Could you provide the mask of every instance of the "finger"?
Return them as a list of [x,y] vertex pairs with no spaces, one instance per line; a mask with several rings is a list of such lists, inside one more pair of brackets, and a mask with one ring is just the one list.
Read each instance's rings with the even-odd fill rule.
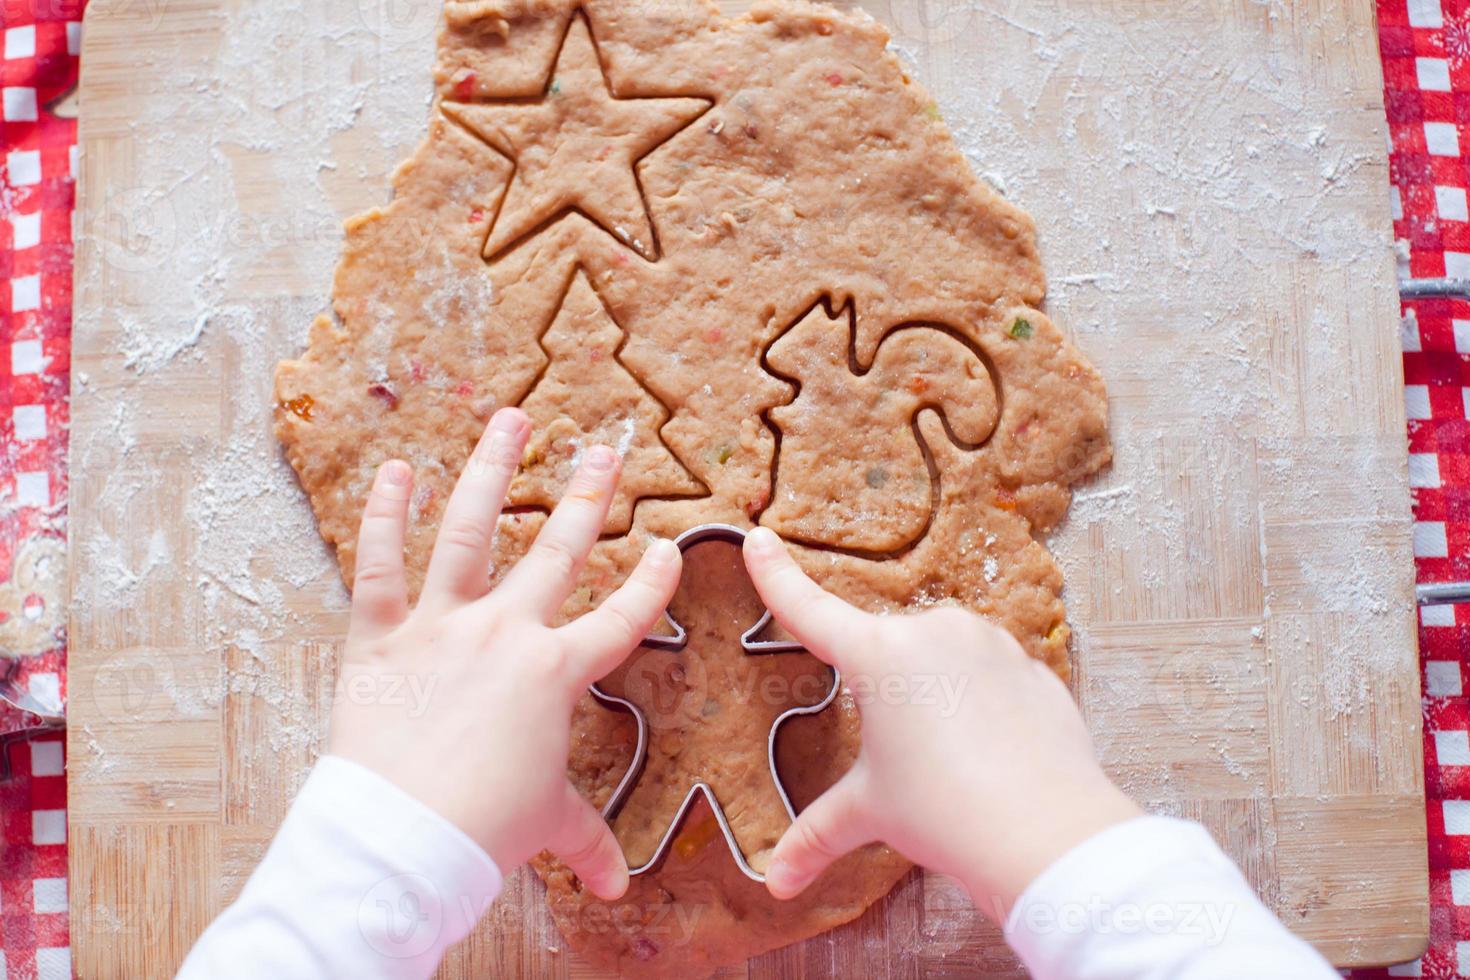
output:
[[640,644],[658,621],[679,585],[682,564],[680,551],[673,542],[660,538],[647,549],[630,577],[596,610],[561,628],[560,633],[571,651],[581,687],[602,678]]
[[607,822],[568,782],[560,826],[549,847],[597,897],[607,901],[616,900],[626,893],[629,882],[628,868],[621,847]]
[[394,460],[383,464],[377,471],[363,515],[357,544],[349,630],[350,638],[372,638],[384,634],[398,626],[408,614],[407,591],[404,568],[404,541],[414,472],[405,462]]
[[859,778],[850,772],[803,811],[778,842],[766,871],[766,886],[771,895],[779,900],[792,899],[803,891],[834,862],[848,853],[876,839],[866,824]]
[[743,551],[748,571],[763,602],[773,615],[797,640],[818,658],[846,672],[854,671],[854,660],[865,649],[873,628],[873,617],[826,591],[812,581],[794,560],[780,538],[768,528],[757,527],[748,534]]
[[496,594],[497,599],[511,600],[516,608],[525,608],[539,621],[545,623],[558,611],[572,591],[583,564],[602,531],[619,475],[620,458],[607,446],[594,446],[588,450],[565,493],[525,557],[512,571]]
[[428,601],[449,603],[474,601],[489,591],[489,567],[496,526],[509,486],[517,471],[530,431],[530,419],[521,409],[509,408],[496,412],[470,458],[448,502],[425,578],[423,596]]

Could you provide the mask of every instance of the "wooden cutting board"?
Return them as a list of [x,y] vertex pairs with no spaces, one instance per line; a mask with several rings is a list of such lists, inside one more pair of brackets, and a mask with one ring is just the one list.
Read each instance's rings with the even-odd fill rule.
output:
[[[1049,308],[1105,373],[1111,393],[1117,465],[1080,493],[1069,522],[1050,542],[1066,569],[1080,699],[1109,770],[1149,807],[1203,820],[1287,923],[1343,965],[1393,962],[1417,956],[1428,934],[1425,835],[1405,439],[1380,72],[1372,0],[980,1],[948,4],[869,0],[916,77],[929,86],[976,170],[1036,216],[1053,285]],[[306,9],[277,0],[92,1],[85,28],[73,380],[70,809],[72,945],[79,976],[166,976],[251,870],[317,750],[346,599],[301,495],[271,438],[271,366],[301,349],[309,320],[326,305],[343,219],[385,200],[389,174],[424,132],[437,7],[428,0],[325,0]],[[1017,973],[1013,959],[951,881],[916,873],[856,924],[732,971],[730,975]],[[542,910],[538,884],[523,872],[446,969],[447,975],[584,975]]]

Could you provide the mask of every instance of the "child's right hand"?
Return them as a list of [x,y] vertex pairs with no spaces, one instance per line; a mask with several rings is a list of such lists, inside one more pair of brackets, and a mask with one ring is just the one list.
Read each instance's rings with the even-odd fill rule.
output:
[[[1109,781],[1096,761],[1088,733],[1067,689],[1049,669],[1029,657],[1009,633],[968,612],[946,608],[909,616],[877,616],[863,612],[821,589],[798,567],[774,532],[759,527],[746,538],[745,560],[758,591],[775,618],[816,656],[839,669],[848,688],[861,692],[862,746],[854,768],[807,808],[779,842],[767,871],[767,888],[779,899],[795,897],[837,858],[869,842],[882,841],[918,863],[961,879],[982,911],[1000,921],[1029,883],[1066,851],[1109,826],[1140,815],[1140,809]],[[911,694],[938,690],[954,696],[915,698]]]
[[591,891],[608,901],[620,897],[629,883],[624,855],[608,824],[567,779],[572,708],[587,686],[625,659],[657,621],[680,581],[681,557],[671,541],[654,542],[628,579],[598,609],[562,626],[553,626],[603,528],[621,470],[621,459],[607,446],[588,446],[563,496],[527,553],[493,590],[489,578],[498,520],[530,434],[530,419],[519,409],[501,409],[488,426],[449,500],[416,607],[409,604],[404,565],[404,543],[414,471],[401,460],[381,466],[364,512],[349,628],[332,716],[327,751],[373,770],[462,829],[505,871],[547,848],[556,852]]

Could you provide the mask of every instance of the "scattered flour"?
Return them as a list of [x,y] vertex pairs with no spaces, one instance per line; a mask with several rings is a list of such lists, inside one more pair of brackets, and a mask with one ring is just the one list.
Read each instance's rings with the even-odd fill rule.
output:
[[[141,100],[130,125],[137,172],[149,176],[149,190],[111,200],[80,233],[96,242],[101,261],[78,267],[91,295],[108,301],[77,310],[76,433],[72,446],[74,474],[94,507],[72,513],[74,548],[82,566],[74,584],[74,617],[82,632],[118,650],[154,650],[151,693],[177,718],[205,719],[229,709],[256,717],[258,730],[242,751],[269,767],[274,753],[314,750],[321,736],[320,692],[290,686],[302,659],[313,655],[302,641],[337,631],[347,605],[334,560],[318,535],[309,507],[273,436],[272,365],[302,350],[307,327],[325,305],[345,217],[383,202],[390,172],[422,136],[427,114],[437,4],[402,5],[403,20],[377,23],[371,7],[330,0],[309,10],[238,2],[154,87],[161,95]],[[102,728],[84,730],[87,758],[73,760],[77,779],[107,780],[129,752]],[[434,302],[479,302],[474,283]],[[131,283],[168,282],[168,288],[133,292]],[[121,291],[100,283],[129,282]]]
[[[1091,632],[1133,622],[1179,621],[1211,655],[1187,659],[1187,683],[1205,691],[1247,688],[1276,651],[1295,651],[1281,621],[1308,609],[1321,618],[1312,655],[1320,665],[1309,704],[1284,717],[1306,741],[1347,740],[1367,754],[1386,737],[1373,722],[1374,682],[1412,668],[1406,588],[1412,561],[1382,544],[1399,540],[1410,510],[1397,458],[1359,438],[1364,411],[1393,383],[1391,346],[1369,351],[1346,283],[1394,262],[1389,225],[1357,204],[1384,195],[1383,145],[1351,138],[1340,99],[1349,68],[1325,66],[1309,47],[1341,30],[1297,8],[1292,33],[1248,25],[1220,6],[1208,8],[1209,30],[1178,31],[1167,17],[1120,17],[1098,5],[979,0],[954,6],[947,29],[986,32],[982,63],[930,61],[914,39],[939,27],[896,32],[894,50],[915,76],[939,91],[938,107],[976,173],[1036,218],[1052,288],[1047,307],[1101,369],[1112,396],[1116,464],[1096,485],[1079,489],[1067,519],[1047,543],[1063,567],[1085,710],[1120,771],[1151,797],[1188,799],[1211,773],[1170,771],[1128,741],[1162,695],[1145,677],[1112,684],[1088,683],[1100,650]],[[1246,757],[1227,741],[1204,739],[1219,773],[1242,778],[1248,794],[1268,794],[1262,759]],[[1254,670],[1235,679],[1210,677],[1209,664],[1224,656]],[[1305,435],[1321,439],[1320,460],[1304,460],[1286,444]],[[1289,339],[1284,323],[1309,325]]]
[[[1178,665],[1201,692],[1226,692],[1263,677],[1264,653],[1306,594],[1337,621],[1321,685],[1330,717],[1362,719],[1374,695],[1367,682],[1399,664],[1394,557],[1350,561],[1365,529],[1408,516],[1408,496],[1392,486],[1371,505],[1356,496],[1294,556],[1262,500],[1313,502],[1327,478],[1383,488],[1378,459],[1350,441],[1323,444],[1333,466],[1297,467],[1253,450],[1310,429],[1330,437],[1366,386],[1392,383],[1350,349],[1343,284],[1389,254],[1388,233],[1349,204],[1381,192],[1378,154],[1344,140],[1329,91],[1349,84],[1290,39],[1230,20],[1183,34],[1159,17],[1115,18],[1103,5],[987,1],[952,5],[939,23],[905,24],[908,8],[888,10],[896,51],[914,75],[940,92],[939,108],[976,172],[1037,219],[1054,290],[1048,308],[1100,367],[1114,394],[1115,468],[1076,496],[1069,519],[1049,541],[1067,576],[1075,652],[1084,672],[1105,653],[1093,629],[1111,623],[1219,617],[1217,632],[1201,629],[1201,654]],[[157,80],[131,122],[136,167],[155,192],[110,207],[147,220],[147,241],[98,242],[111,261],[141,262],[166,289],[109,296],[109,307],[78,310],[78,415],[87,421],[73,445],[74,470],[92,482],[96,513],[73,515],[78,553],[77,619],[130,633],[119,646],[204,647],[209,669],[164,685],[181,717],[205,718],[238,700],[264,720],[251,759],[315,747],[322,731],[313,693],[291,686],[303,639],[341,621],[346,602],[333,561],[271,433],[271,364],[302,349],[308,323],[325,307],[345,217],[384,202],[388,176],[424,132],[437,4],[393,4],[403,20],[377,23],[370,5],[331,1],[303,8],[231,2],[219,30]],[[1108,735],[1155,710],[1161,679],[1088,686],[1083,707],[1138,785],[1163,798],[1190,799],[1196,778]],[[914,37],[985,31],[984,60],[943,67],[924,57]],[[1211,764],[1255,796],[1268,790],[1235,738],[1200,737]],[[88,731],[81,778],[105,778],[116,750]],[[1258,562],[1259,592],[1239,593],[1223,565]],[[1299,349],[1276,349],[1285,316],[1312,323]],[[1163,583],[1188,582],[1187,608],[1166,608]],[[1267,310],[1255,298],[1272,288],[1297,308]],[[1253,555],[1220,551],[1247,527]],[[1322,281],[1293,287],[1297,267],[1310,265]],[[473,285],[431,303],[477,302]],[[124,614],[133,609],[166,610],[162,623]],[[996,557],[985,557],[986,578],[1001,574]]]

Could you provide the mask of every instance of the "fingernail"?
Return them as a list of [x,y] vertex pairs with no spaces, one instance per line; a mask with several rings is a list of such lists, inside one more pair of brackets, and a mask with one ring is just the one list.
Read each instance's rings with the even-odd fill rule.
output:
[[601,898],[607,901],[615,901],[623,897],[627,892],[630,882],[628,871],[621,870],[604,874],[599,881],[600,888],[594,892]]
[[515,434],[519,432],[525,422],[521,413],[514,409],[506,408],[498,411],[492,419],[491,428],[497,432],[509,434]]
[[617,463],[617,455],[608,447],[599,445],[593,447],[587,452],[586,465],[591,472],[604,473],[611,471]]
[[793,895],[800,891],[805,884],[804,880],[799,877],[795,868],[779,858],[773,858],[766,870],[766,882],[769,892],[785,896]]
[[757,552],[770,553],[780,550],[781,546],[781,540],[772,530],[760,525],[749,532],[747,538],[748,546]]
[[678,547],[671,541],[667,539],[658,539],[650,545],[648,550],[649,560],[652,565],[660,567],[672,564],[679,555]]
[[404,461],[394,460],[385,464],[382,469],[382,474],[386,483],[393,486],[407,486],[411,480],[412,470]]

